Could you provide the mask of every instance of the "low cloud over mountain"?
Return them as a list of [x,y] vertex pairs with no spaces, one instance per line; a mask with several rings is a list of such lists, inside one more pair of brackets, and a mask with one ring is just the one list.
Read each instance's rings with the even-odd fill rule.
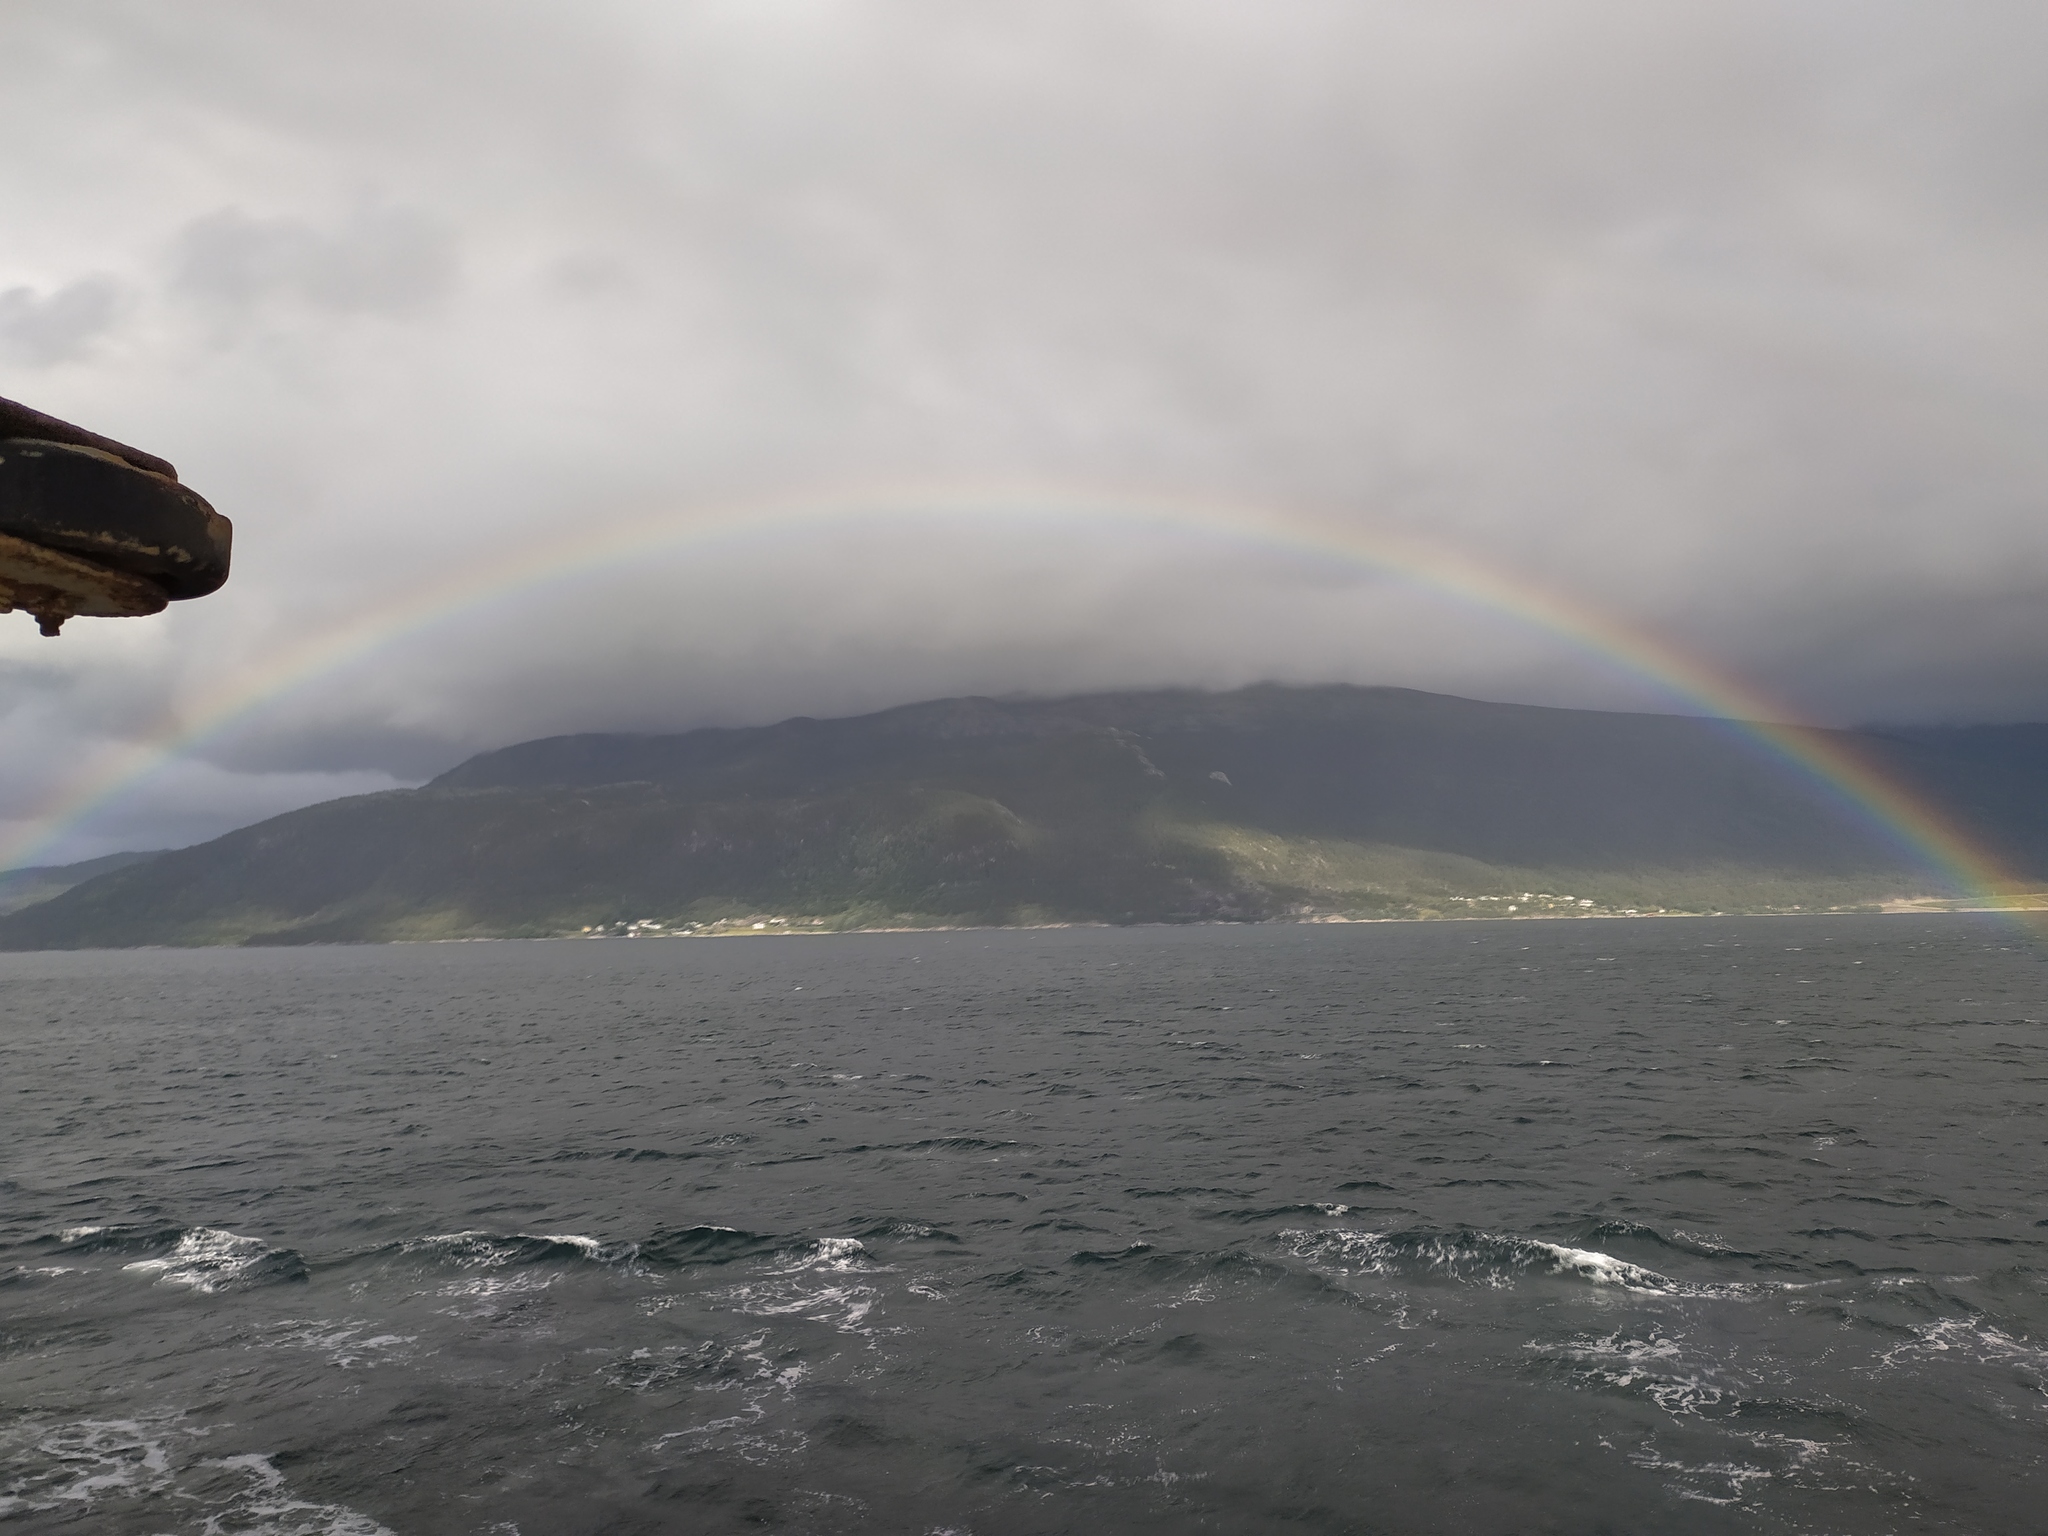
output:
[[[1540,703],[1667,708],[1668,696],[1584,646],[1371,563],[1389,535],[1422,541],[1663,637],[1821,721],[2008,720],[2048,716],[2048,457],[2040,271],[2048,254],[2039,6],[1779,3],[1655,8],[1613,0],[1278,3],[539,5],[371,2],[341,10],[200,0],[169,10],[86,0],[9,17],[0,108],[18,155],[0,173],[13,218],[0,272],[0,390],[165,454],[238,525],[237,575],[225,592],[156,620],[82,624],[45,643],[24,620],[0,626],[0,833],[42,863],[188,839],[337,792],[417,782],[479,748],[570,729],[669,729],[861,710],[941,694],[1286,680],[1395,684]],[[206,721],[222,725],[79,820],[79,792]]]

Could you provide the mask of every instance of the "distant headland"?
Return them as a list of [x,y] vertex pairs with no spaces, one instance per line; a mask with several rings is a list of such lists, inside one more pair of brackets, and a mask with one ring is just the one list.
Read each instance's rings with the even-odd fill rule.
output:
[[[579,735],[529,742],[476,756],[421,788],[348,798],[282,815],[189,849],[77,869],[36,871],[35,901],[0,917],[0,949],[622,935],[639,937],[1078,923],[1324,921],[1873,910],[1968,903],[1961,891],[1859,807],[1715,720],[1487,703],[1392,688],[1256,686],[1224,693],[1161,689],[1050,700],[951,698],[850,718],[660,735]],[[1820,732],[1959,824],[2022,875],[2048,877],[2048,725]]]

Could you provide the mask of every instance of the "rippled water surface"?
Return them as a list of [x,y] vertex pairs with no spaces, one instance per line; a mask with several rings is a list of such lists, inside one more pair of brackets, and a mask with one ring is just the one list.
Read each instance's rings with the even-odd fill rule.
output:
[[1062,931],[0,956],[0,1529],[169,1533],[1018,1532],[2025,1532],[2048,1525],[2048,1176],[2042,954],[1994,919],[1888,917]]

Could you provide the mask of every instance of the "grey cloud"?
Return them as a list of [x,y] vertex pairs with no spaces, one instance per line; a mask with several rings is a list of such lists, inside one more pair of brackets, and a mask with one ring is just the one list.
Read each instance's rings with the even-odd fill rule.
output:
[[22,284],[0,291],[0,359],[38,369],[83,358],[115,324],[123,295],[120,285],[104,274],[83,278],[46,293]]
[[456,271],[452,241],[447,231],[417,210],[387,209],[360,211],[326,229],[293,217],[256,217],[231,206],[191,222],[178,236],[172,258],[172,287],[178,294],[225,308],[243,308],[273,297],[286,297],[336,313],[366,312],[397,316],[419,311],[447,295]]
[[[0,64],[0,129],[53,147],[0,168],[35,272],[105,272],[129,294],[119,341],[50,372],[49,406],[169,455],[238,525],[238,576],[219,597],[64,649],[0,778],[61,780],[72,747],[205,702],[389,604],[379,644],[275,692],[203,748],[228,784],[331,770],[419,777],[468,750],[558,729],[673,727],[886,704],[933,692],[1330,678],[1561,703],[1664,707],[1670,699],[1581,645],[1322,554],[1291,552],[1283,533],[1304,519],[1361,548],[1391,529],[1652,632],[1825,721],[2048,717],[2048,372],[2047,10],[2006,0],[1935,12],[1914,0],[1741,0],[1673,7],[1628,0],[994,0],[769,0],[741,6],[370,0],[345,12],[204,0],[167,11],[86,0],[22,19]],[[956,502],[943,531],[872,518],[635,547],[595,569],[583,557],[631,525],[729,527],[758,505],[867,506],[901,483]],[[1236,505],[1237,536],[1088,512],[1127,494],[1170,505]],[[489,596],[491,562],[510,557],[563,573]],[[1017,485],[1043,487],[1044,516],[974,520]],[[33,635],[0,634],[0,656],[35,656]]]
[[206,763],[176,763],[149,786],[147,793],[110,805],[105,812],[39,856],[43,862],[64,863],[93,858],[109,852],[186,846],[255,820],[330,799],[394,788],[394,781],[384,774],[336,772],[297,774],[223,773]]

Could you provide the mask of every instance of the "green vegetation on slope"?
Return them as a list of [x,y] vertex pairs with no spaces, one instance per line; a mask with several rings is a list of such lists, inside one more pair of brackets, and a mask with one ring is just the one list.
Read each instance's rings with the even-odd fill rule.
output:
[[557,936],[602,932],[838,931],[853,928],[1157,921],[1475,917],[1667,911],[1825,910],[1911,894],[1897,876],[1818,877],[1759,870],[1593,872],[1497,866],[1454,854],[1280,834],[1176,817],[1157,806],[1120,826],[1032,825],[998,802],[944,787],[888,786],[807,800],[682,803],[652,785],[577,791],[408,791],[325,804],[108,876],[0,925],[0,941],[14,947],[252,944]]
[[120,852],[69,865],[24,867],[0,872],[0,916],[49,900],[101,874],[142,862],[157,856],[156,852]]
[[1947,893],[1834,805],[1707,721],[1486,705],[1390,690],[1255,688],[1228,695],[1153,693],[1054,702],[955,700],[852,719],[662,737],[568,737],[484,755],[426,788],[329,802],[101,876],[0,920],[0,948],[223,944],[1083,922],[1300,920],[1839,909]]
[[1262,888],[1293,918],[1431,918],[1733,913],[1866,910],[1916,895],[1922,887],[1896,873],[1821,875],[1734,866],[1628,871],[1500,866],[1454,854],[1333,839],[1295,838],[1212,822],[1178,826],[1173,833],[1187,844],[1221,852],[1239,879]]

